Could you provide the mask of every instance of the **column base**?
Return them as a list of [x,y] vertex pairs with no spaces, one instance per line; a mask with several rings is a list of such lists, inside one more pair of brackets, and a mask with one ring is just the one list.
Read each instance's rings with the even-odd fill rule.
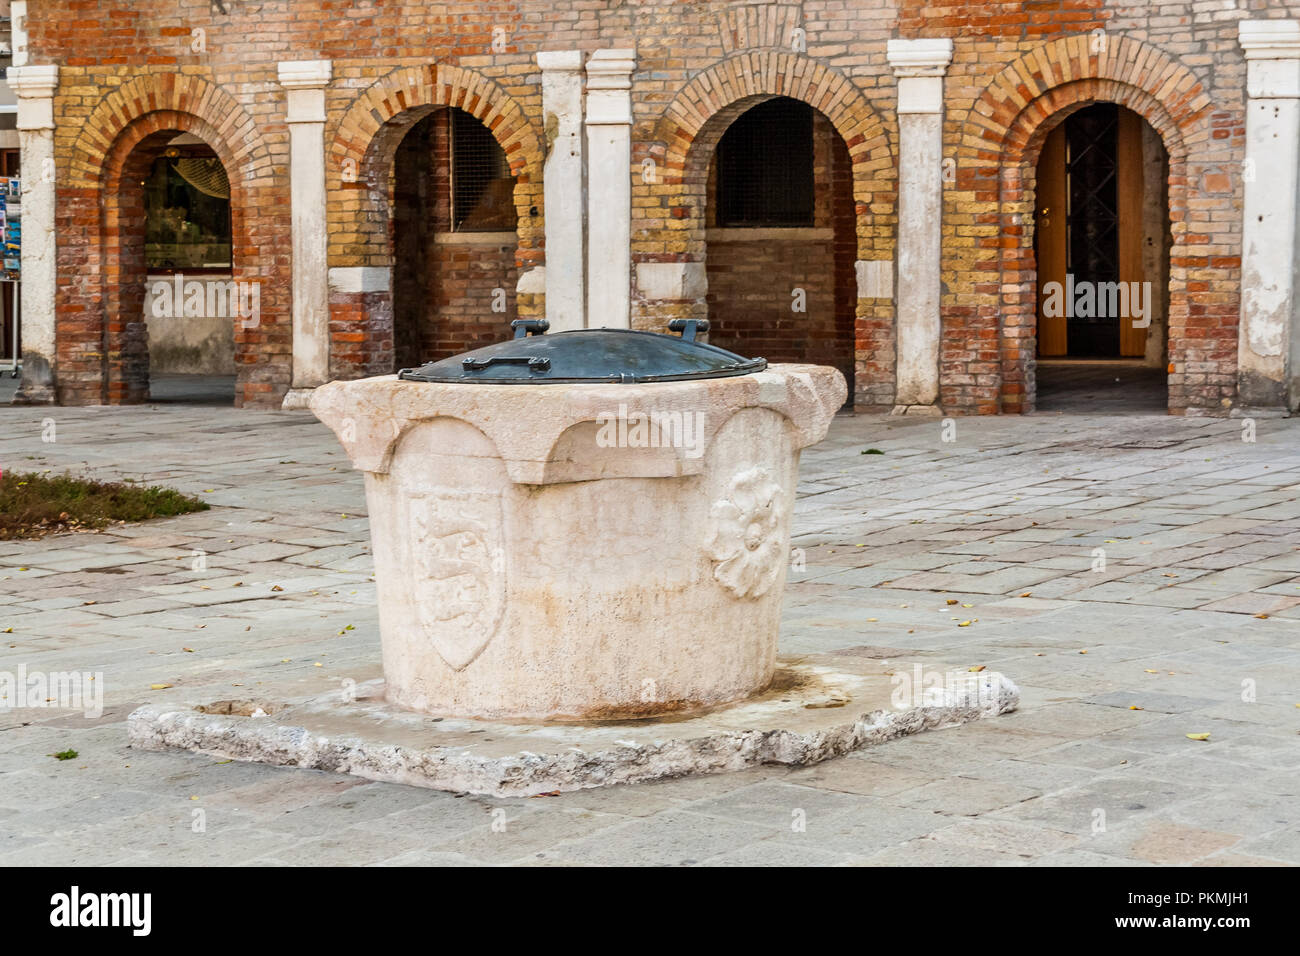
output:
[[920,416],[933,417],[943,417],[943,412],[940,406],[936,405],[904,404],[894,405],[890,415],[897,415]]
[[46,385],[29,387],[21,383],[10,404],[24,406],[51,405],[57,404],[57,395],[53,386]]
[[1229,413],[1229,418],[1240,419],[1250,418],[1255,419],[1277,419],[1291,417],[1291,413],[1285,406],[1238,406],[1231,409]]
[[290,389],[286,394],[281,406],[281,410],[309,410],[311,397],[314,391],[314,387],[296,387]]
[[52,405],[57,403],[57,393],[50,363],[42,354],[30,352],[25,352],[22,357],[21,379],[15,395],[12,400],[13,405]]

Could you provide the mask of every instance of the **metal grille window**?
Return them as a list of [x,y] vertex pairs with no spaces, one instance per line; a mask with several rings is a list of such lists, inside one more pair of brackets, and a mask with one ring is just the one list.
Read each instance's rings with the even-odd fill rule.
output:
[[756,105],[736,119],[720,139],[716,156],[716,220],[719,227],[809,227],[814,225],[813,113],[812,107],[797,100],[781,97]]
[[469,113],[454,107],[451,111],[451,139],[452,173],[451,179],[452,227],[453,231],[501,231],[516,229],[516,212],[513,202],[514,183],[504,151],[489,129]]

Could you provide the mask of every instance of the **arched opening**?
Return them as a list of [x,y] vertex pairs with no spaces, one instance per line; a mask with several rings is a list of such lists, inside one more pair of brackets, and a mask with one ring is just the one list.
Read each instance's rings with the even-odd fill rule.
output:
[[1169,252],[1172,244],[1167,187],[1170,160],[1159,134],[1138,113],[1113,102],[1096,102],[1073,111],[1046,135],[1038,160],[1036,176],[1034,250],[1037,266],[1037,407],[1040,411],[1165,412],[1168,405]]
[[411,126],[396,147],[392,166],[390,210],[393,271],[393,367],[399,370],[504,339],[515,311],[517,220],[514,192],[516,183],[504,150],[487,127],[470,113],[452,106],[435,109]]
[[765,98],[736,116],[719,138],[709,165],[706,199],[706,265],[709,342],[747,356],[762,356],[773,362],[803,362],[835,366],[847,377],[851,402],[854,391],[857,240],[850,154],[843,138],[825,115],[793,97]]
[[135,145],[123,162],[116,199],[105,212],[111,221],[104,234],[117,245],[109,250],[106,322],[101,334],[105,368],[103,400],[109,403],[171,402],[234,404],[236,391],[236,342],[240,329],[255,329],[261,320],[260,284],[236,279],[230,178],[220,158],[204,139],[179,129],[155,131]]

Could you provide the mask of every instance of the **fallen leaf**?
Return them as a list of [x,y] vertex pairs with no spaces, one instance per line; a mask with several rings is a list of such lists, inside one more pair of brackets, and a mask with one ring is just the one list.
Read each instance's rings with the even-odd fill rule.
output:
[[1150,669],[1144,669],[1145,674],[1146,673],[1153,674],[1158,673],[1158,671]]
[[969,672],[980,672],[986,669],[986,665],[978,665],[967,668]]
[[270,590],[274,592],[281,592],[285,589],[278,585],[273,585]]
[[959,627],[966,627],[971,625],[971,621],[967,620],[968,621],[963,621],[958,624]]
[[1140,711],[1145,709],[1141,707],[1136,705],[1129,705],[1129,709],[1135,711]]
[[950,606],[955,605],[959,603],[956,599],[947,599],[946,604]]
[[150,685],[151,689],[156,690],[166,689],[173,686],[167,683],[155,683]]
[[1025,592],[1021,594],[1018,596],[1021,598],[1026,598],[1030,597],[1032,592]]
[[1199,741],[1207,741],[1210,737],[1210,733],[1189,733],[1185,735],[1188,739]]

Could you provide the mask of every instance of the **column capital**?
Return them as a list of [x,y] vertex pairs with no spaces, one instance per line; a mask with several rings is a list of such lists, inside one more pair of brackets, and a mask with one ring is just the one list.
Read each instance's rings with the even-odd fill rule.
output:
[[1300,59],[1300,21],[1287,19],[1271,19],[1267,20],[1243,20],[1238,23],[1238,39],[1247,60],[1272,59]]
[[593,51],[587,63],[586,69],[590,81],[596,83],[598,88],[617,89],[630,89],[630,76],[636,65],[635,50],[630,48],[620,49],[601,49]]
[[324,91],[332,78],[332,60],[305,60],[301,61],[283,61],[278,64],[278,80],[287,92],[287,107],[286,120],[289,124],[304,123],[324,123],[326,119],[324,104]]
[[536,54],[537,63],[543,72],[565,72],[578,73],[582,71],[583,65],[583,59],[582,52],[577,50],[566,50],[562,51],[541,51]]
[[944,75],[953,55],[953,41],[949,38],[922,38],[918,39],[890,39],[887,43],[886,57],[896,77],[935,77]]
[[323,88],[328,85],[332,77],[332,60],[302,60],[300,61],[282,61],[277,64],[278,79],[280,84],[287,89]]
[[9,67],[6,78],[9,86],[18,98],[16,124],[17,130],[50,130],[54,129],[53,96],[58,84],[59,66],[52,64]]
[[635,68],[635,49],[602,49],[593,52],[586,63],[587,85],[587,125],[631,125],[631,75]]
[[1247,64],[1247,95],[1252,99],[1300,99],[1300,20],[1248,20],[1239,22],[1239,39]]
[[9,67],[6,77],[9,86],[19,98],[51,98],[58,84],[59,68],[57,64],[42,64]]

